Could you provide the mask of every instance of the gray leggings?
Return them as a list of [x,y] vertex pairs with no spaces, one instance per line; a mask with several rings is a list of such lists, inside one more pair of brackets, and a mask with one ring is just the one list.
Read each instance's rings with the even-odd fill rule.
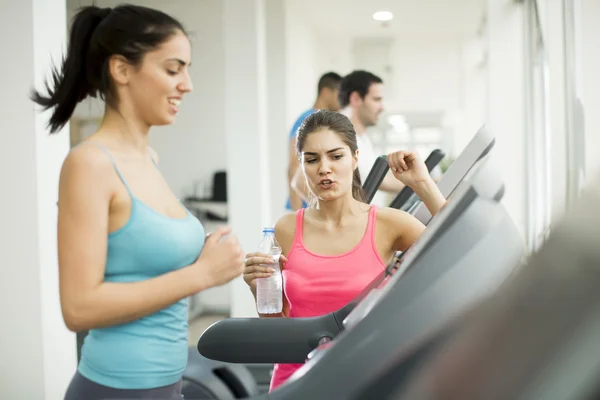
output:
[[150,389],[117,389],[104,386],[96,383],[84,377],[77,371],[67,390],[64,400],[118,400],[141,399],[181,400],[184,398],[181,393],[182,385],[182,381],[166,386]]

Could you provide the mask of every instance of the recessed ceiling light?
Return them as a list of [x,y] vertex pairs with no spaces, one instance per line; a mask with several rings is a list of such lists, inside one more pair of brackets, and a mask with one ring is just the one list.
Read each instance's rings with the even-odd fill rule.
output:
[[393,19],[393,15],[391,12],[387,11],[378,11],[373,14],[373,19],[377,21],[389,21]]

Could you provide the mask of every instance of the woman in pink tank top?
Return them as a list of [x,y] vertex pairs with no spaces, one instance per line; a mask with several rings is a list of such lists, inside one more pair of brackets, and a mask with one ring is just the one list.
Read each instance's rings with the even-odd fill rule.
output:
[[[340,113],[322,110],[308,116],[298,131],[296,149],[311,197],[310,207],[282,216],[275,225],[275,235],[284,252],[281,258],[284,287],[284,310],[282,314],[259,316],[264,317],[307,317],[320,316],[340,309],[353,299],[377,276],[382,272],[395,252],[405,250],[418,238],[425,228],[418,220],[405,212],[389,208],[378,208],[365,203],[357,166],[358,156],[356,134],[350,120]],[[436,214],[445,203],[444,198],[431,178],[424,163],[414,152],[401,151],[388,155],[391,171],[396,178],[413,189],[432,213]],[[256,298],[256,278],[267,277],[271,272],[262,265],[269,262],[268,255],[257,253],[247,254],[244,278]],[[276,364],[270,387],[270,392],[286,381],[303,364]]]

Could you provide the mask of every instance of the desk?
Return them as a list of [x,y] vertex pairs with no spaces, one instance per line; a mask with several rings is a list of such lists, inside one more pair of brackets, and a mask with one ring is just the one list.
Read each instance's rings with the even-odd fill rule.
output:
[[210,220],[210,218],[205,214],[209,213],[213,214],[225,220],[224,223],[228,218],[228,206],[226,202],[205,201],[195,200],[192,198],[184,199],[184,205],[204,223],[204,220]]

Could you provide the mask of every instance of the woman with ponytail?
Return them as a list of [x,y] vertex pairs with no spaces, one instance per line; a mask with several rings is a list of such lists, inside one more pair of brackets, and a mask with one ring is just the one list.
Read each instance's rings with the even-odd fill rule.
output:
[[[359,155],[355,131],[350,120],[342,114],[333,111],[321,110],[306,118],[297,133],[296,149],[302,171],[312,198],[309,207],[283,216],[275,224],[275,236],[282,249],[282,261],[285,309],[282,314],[260,316],[310,317],[321,316],[340,309],[351,301],[376,277],[383,271],[395,252],[404,251],[419,237],[425,228],[423,224],[408,213],[387,207],[381,209],[365,203],[358,166]],[[413,189],[434,216],[446,201],[429,174],[424,162],[413,152],[399,151],[388,155],[389,165],[396,179]],[[244,278],[256,298],[256,278],[268,277],[272,273],[259,264],[269,264],[269,256],[261,253],[247,254]],[[276,364],[271,382],[271,391],[283,384],[302,364]]]
[[157,10],[138,6],[124,5],[114,8],[84,7],[75,15],[70,33],[68,50],[60,71],[55,69],[45,95],[34,90],[33,101],[52,112],[48,123],[51,133],[58,132],[69,120],[77,104],[88,96],[99,97],[105,101],[105,114],[98,131],[72,150],[65,159],[60,176],[58,210],[58,245],[60,298],[63,317],[68,328],[74,332],[89,331],[82,348],[81,359],[64,399],[181,399],[182,374],[187,364],[188,344],[188,297],[208,288],[221,285],[240,275],[244,267],[244,255],[235,236],[223,228],[206,238],[202,225],[175,197],[159,171],[157,154],[148,147],[148,134],[151,126],[171,124],[175,120],[182,98],[193,89],[188,71],[191,55],[190,43],[182,25],[173,18]]

